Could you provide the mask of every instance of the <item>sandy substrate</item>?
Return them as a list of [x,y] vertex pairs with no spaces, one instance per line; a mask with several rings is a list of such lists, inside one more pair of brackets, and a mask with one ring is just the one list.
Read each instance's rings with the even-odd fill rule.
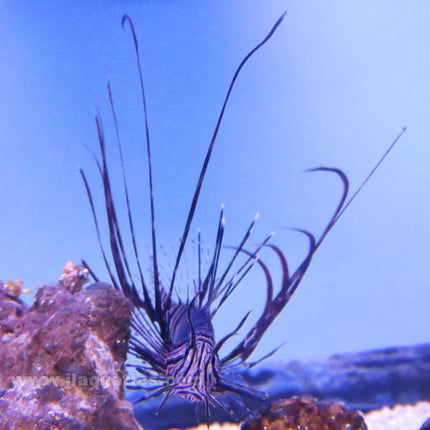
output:
[[430,416],[430,402],[419,402],[414,405],[399,405],[392,409],[386,407],[376,411],[373,411],[365,415],[366,424],[368,425],[369,430],[418,430],[422,425]]
[[[365,414],[365,420],[369,430],[419,430],[422,425],[430,416],[430,402],[419,402],[414,405],[399,405],[391,409],[386,407]],[[210,425],[210,430],[236,430],[240,429],[240,425],[227,423],[221,424],[215,423]],[[207,425],[201,425],[193,430],[207,430]]]

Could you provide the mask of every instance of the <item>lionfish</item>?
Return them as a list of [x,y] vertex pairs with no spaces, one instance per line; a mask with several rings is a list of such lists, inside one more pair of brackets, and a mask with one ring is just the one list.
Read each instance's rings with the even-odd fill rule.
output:
[[[150,282],[144,278],[139,256],[127,183],[119,129],[110,84],[107,88],[119,151],[129,230],[134,258],[138,272],[138,283],[134,278],[126,252],[114,202],[106,154],[106,144],[99,114],[95,116],[101,159],[96,161],[103,185],[110,246],[114,268],[110,264],[103,245],[96,211],[89,184],[84,172],[80,170],[88,197],[102,255],[113,286],[123,292],[133,305],[132,330],[129,346],[129,354],[139,359],[139,364],[131,366],[149,382],[148,386],[137,387],[145,393],[137,402],[163,395],[162,406],[173,394],[204,405],[208,423],[210,407],[226,408],[223,394],[241,404],[244,397],[264,401],[265,395],[243,383],[238,377],[237,368],[251,367],[275,353],[276,349],[252,364],[248,361],[271,324],[287,304],[300,284],[317,250],[352,201],[396,143],[405,130],[401,132],[351,198],[347,200],[349,187],[348,178],[342,170],[329,167],[320,167],[308,170],[314,172],[325,172],[337,176],[341,181],[343,189],[339,202],[321,235],[317,239],[311,232],[301,229],[296,229],[307,238],[309,246],[307,253],[295,271],[291,273],[284,252],[276,245],[269,243],[271,235],[250,252],[247,247],[256,219],[251,222],[239,244],[235,247],[224,270],[219,267],[225,224],[223,208],[220,213],[214,249],[207,269],[203,273],[201,236],[199,231],[197,243],[198,261],[197,275],[194,281],[195,288],[191,297],[174,299],[173,294],[178,287],[177,274],[188,238],[202,187],[217,137],[232,90],[242,69],[252,56],[266,44],[276,31],[284,17],[285,12],[278,20],[264,39],[243,58],[235,72],[227,91],[200,173],[191,202],[170,279],[166,284],[160,278],[156,229],[150,140],[145,93],[138,41],[133,23],[129,16],[123,15],[122,22],[123,29],[127,24],[132,34],[139,75],[144,119],[149,188],[149,203],[151,219],[151,236],[152,270]],[[266,283],[266,298],[262,314],[242,340],[225,355],[221,355],[221,350],[228,340],[238,333],[248,319],[249,311],[232,331],[220,340],[216,339],[212,321],[217,312],[255,266],[263,271]],[[269,248],[279,261],[282,272],[280,291],[276,292],[269,266],[258,256],[263,248]],[[90,270],[93,277],[98,280],[94,273]]]

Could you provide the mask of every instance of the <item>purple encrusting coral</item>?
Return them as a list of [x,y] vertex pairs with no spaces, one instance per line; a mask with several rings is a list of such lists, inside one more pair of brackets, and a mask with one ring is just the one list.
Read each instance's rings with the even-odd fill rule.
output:
[[96,283],[82,291],[82,285],[86,279],[85,269],[81,266],[65,266],[62,277],[57,285],[50,285],[40,288],[31,307],[26,306],[18,297],[7,293],[2,287],[0,294],[0,402],[1,428],[25,430],[30,429],[64,428],[72,429],[118,428],[132,430],[141,428],[134,418],[131,405],[124,400],[124,362],[126,357],[131,309],[128,301],[122,294],[106,284]]

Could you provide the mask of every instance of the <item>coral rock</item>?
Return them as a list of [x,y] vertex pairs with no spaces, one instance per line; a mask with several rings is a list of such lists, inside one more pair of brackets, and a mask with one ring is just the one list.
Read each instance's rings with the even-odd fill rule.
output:
[[309,396],[300,396],[273,402],[268,410],[262,412],[256,419],[252,419],[244,423],[241,428],[243,430],[262,430],[260,429],[275,430],[303,429],[314,430],[366,430],[367,428],[363,418],[358,412],[350,411],[338,403],[321,402]]
[[130,403],[124,400],[124,370],[131,313],[131,306],[124,296],[107,284],[96,283],[81,291],[77,288],[68,288],[70,283],[42,287],[37,293],[33,305],[30,309],[16,297],[0,292],[0,409],[1,423],[8,429],[94,429],[98,428],[135,430],[141,428],[134,418]]
[[75,264],[69,260],[64,266],[62,270],[62,274],[59,279],[59,284],[73,293],[80,291],[84,285],[88,282],[89,270],[82,264]]

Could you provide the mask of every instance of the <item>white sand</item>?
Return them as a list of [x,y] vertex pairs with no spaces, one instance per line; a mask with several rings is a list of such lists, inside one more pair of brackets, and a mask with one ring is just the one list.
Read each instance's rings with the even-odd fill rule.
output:
[[429,417],[430,419],[430,402],[421,401],[413,405],[399,405],[392,409],[386,407],[379,410],[370,412],[365,415],[365,420],[369,430],[418,430]]

